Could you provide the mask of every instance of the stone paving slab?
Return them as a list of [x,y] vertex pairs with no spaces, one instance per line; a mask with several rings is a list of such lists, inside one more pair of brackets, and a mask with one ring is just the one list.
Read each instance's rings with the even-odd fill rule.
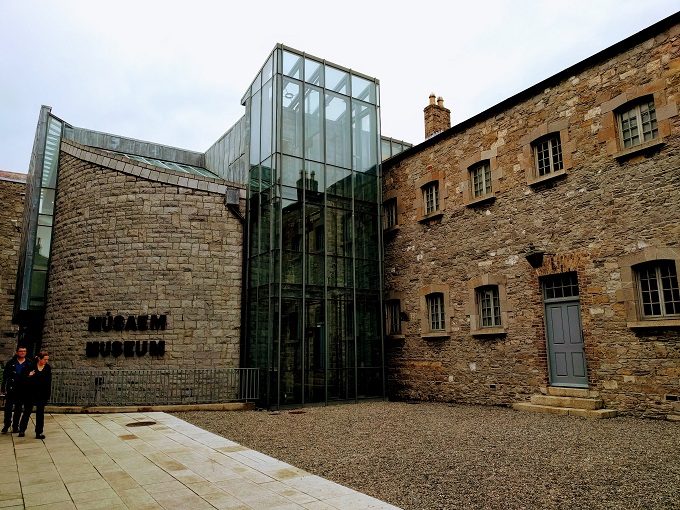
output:
[[[398,509],[394,506],[302,470],[161,412],[98,414],[48,414],[45,418],[45,440],[36,440],[31,433],[21,439],[15,434],[0,435],[0,509],[98,510],[105,509],[155,510],[218,509],[243,510],[287,509],[327,510]],[[156,422],[150,425],[129,426],[136,422]]]

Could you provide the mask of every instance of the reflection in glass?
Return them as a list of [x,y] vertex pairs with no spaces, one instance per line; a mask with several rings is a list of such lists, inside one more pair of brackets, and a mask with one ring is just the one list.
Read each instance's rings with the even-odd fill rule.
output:
[[318,61],[307,58],[305,60],[305,81],[308,83],[320,86],[324,86],[323,75],[323,65]]
[[282,151],[287,154],[302,157],[302,108],[301,87],[300,83],[288,79],[284,79],[282,93]]
[[347,168],[351,168],[350,127],[349,108],[349,99],[345,97],[326,93],[325,100],[326,162],[333,165]]
[[305,84],[305,158],[319,161],[323,161],[323,119],[321,99],[323,95],[320,89]]
[[54,118],[49,117],[45,148],[42,178],[42,187],[52,188],[56,188],[58,160],[61,137],[61,131],[62,123]]
[[[257,129],[257,161],[251,161],[247,214],[249,231],[244,356],[246,365],[260,367],[260,385],[266,405],[276,407],[383,395],[382,337],[379,216],[379,134],[376,83],[315,60],[277,47],[279,71],[272,61],[272,77],[263,69],[262,88],[249,106],[251,133]],[[347,97],[352,86],[354,99]]]
[[371,81],[365,79],[355,75],[352,75],[352,97],[364,101],[375,104],[376,100],[375,93],[375,84]]
[[283,74],[297,79],[302,79],[302,68],[303,60],[301,56],[284,50],[283,53]]
[[40,192],[39,214],[47,214],[52,215],[54,211],[55,190],[51,189],[42,188]]
[[356,101],[352,101],[352,146],[354,169],[360,172],[364,172],[375,167],[378,163],[377,156],[377,144],[374,135],[377,129],[376,124],[376,112],[374,106]]
[[260,162],[260,132],[261,110],[260,91],[254,94],[251,101],[250,116],[250,160],[251,164],[256,164]]
[[325,71],[325,85],[327,89],[343,94],[348,94],[348,86],[349,74],[326,64]]

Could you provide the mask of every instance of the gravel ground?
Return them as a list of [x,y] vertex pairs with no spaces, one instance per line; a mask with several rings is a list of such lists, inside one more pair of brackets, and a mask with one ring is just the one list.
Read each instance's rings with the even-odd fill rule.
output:
[[577,418],[519,412],[504,408],[423,403],[368,402],[359,404],[308,408],[296,411],[205,412],[175,413],[182,419],[296,466],[406,509],[442,509],[465,508],[507,509],[557,508],[562,509],[680,509],[680,423],[624,418],[591,421]]

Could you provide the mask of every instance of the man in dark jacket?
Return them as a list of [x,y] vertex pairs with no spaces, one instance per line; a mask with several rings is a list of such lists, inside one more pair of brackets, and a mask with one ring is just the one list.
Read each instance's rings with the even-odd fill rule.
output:
[[49,353],[43,350],[38,353],[35,364],[32,364],[27,370],[27,374],[22,376],[25,381],[24,395],[25,403],[22,416],[19,425],[19,437],[24,437],[26,428],[27,428],[33,406],[36,408],[35,431],[36,435],[36,439],[46,439],[43,433],[44,423],[44,410],[51,393],[51,368],[48,363],[49,359]]
[[28,368],[29,364],[26,359],[27,350],[24,346],[19,346],[16,351],[16,355],[11,358],[6,364],[4,368],[1,390],[5,395],[4,424],[1,433],[6,434],[11,424],[13,433],[19,432],[19,422],[24,405],[22,391],[23,371]]

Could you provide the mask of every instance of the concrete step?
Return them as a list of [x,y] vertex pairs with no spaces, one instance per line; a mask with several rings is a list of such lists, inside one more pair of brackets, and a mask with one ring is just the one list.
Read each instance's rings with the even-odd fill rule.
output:
[[585,398],[561,396],[539,395],[534,395],[530,398],[532,404],[548,406],[573,408],[595,410],[603,408],[603,402],[601,399]]
[[597,410],[550,406],[544,405],[540,405],[528,403],[515,403],[511,405],[513,409],[524,411],[553,414],[568,416],[576,416],[586,418],[597,419],[610,418],[615,417],[617,413],[615,410],[605,409],[595,409]]
[[551,386],[541,387],[541,393],[545,395],[566,397],[587,398],[595,398],[599,397],[599,392],[585,388],[572,388]]

